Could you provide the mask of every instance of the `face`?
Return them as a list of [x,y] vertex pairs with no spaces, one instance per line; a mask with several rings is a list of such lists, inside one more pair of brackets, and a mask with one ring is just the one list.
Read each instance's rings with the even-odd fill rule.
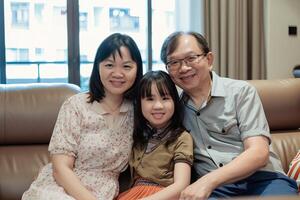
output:
[[151,90],[152,97],[146,97],[141,99],[141,103],[142,111],[143,115],[148,122],[149,122],[152,127],[157,128],[162,128],[166,126],[173,115],[174,111],[174,103],[172,97],[169,95],[164,96],[160,96],[159,92],[155,83],[152,83]]
[[136,78],[137,70],[137,65],[132,59],[129,50],[125,47],[121,47],[120,50],[122,57],[117,53],[116,52],[115,57],[114,59],[112,55],[100,63],[99,66],[100,78],[103,85],[106,96],[113,95],[122,95],[129,89],[130,89],[134,82]]
[[[173,81],[187,93],[192,93],[198,91],[201,87],[204,81],[210,81],[210,71],[212,67],[213,56],[210,51],[209,53],[205,55],[199,56],[197,62],[192,64],[187,65],[185,61],[181,61],[182,65],[178,69],[174,71],[169,69],[168,71]],[[167,56],[167,62],[179,59],[188,58],[195,55],[200,55],[204,53],[202,49],[198,45],[196,38],[190,35],[183,35],[178,38],[178,45],[174,52],[173,52]]]

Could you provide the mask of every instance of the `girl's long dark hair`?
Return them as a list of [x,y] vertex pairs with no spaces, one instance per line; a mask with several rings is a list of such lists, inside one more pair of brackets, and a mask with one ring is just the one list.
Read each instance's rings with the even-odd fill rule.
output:
[[170,122],[167,128],[168,131],[171,131],[171,135],[168,140],[166,144],[173,142],[185,129],[183,125],[183,116],[184,116],[182,103],[179,98],[178,92],[175,85],[168,74],[163,71],[148,71],[143,77],[140,82],[136,100],[135,112],[134,123],[134,131],[133,135],[134,143],[134,147],[138,146],[142,148],[147,144],[153,133],[149,126],[148,122],[145,118],[142,113],[141,102],[142,99],[151,96],[151,89],[152,83],[155,83],[159,92],[162,97],[168,94],[170,95],[174,103],[174,113],[170,120]]

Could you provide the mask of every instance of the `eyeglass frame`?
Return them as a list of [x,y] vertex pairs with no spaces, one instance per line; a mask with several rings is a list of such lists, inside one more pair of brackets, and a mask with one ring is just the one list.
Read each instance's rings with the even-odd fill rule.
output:
[[[181,59],[174,59],[167,62],[165,66],[168,71],[176,71],[182,67],[184,61],[187,66],[192,66],[194,64],[199,63],[200,60],[198,59],[202,56],[206,56],[208,54],[206,53],[201,53],[203,54],[189,55]],[[180,65],[177,67],[172,69],[172,66],[170,69],[169,64],[171,62],[175,62],[173,61],[178,61]],[[189,58],[195,56],[196,56],[195,60],[191,62],[187,61],[188,57]],[[194,62],[196,63],[193,63]]]

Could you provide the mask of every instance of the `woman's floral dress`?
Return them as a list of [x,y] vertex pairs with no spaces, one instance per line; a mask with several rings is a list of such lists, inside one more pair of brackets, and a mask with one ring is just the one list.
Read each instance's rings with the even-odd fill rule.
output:
[[[49,151],[51,155],[56,154],[66,154],[74,157],[75,161],[73,171],[79,178],[83,185],[87,188],[100,200],[110,200],[117,196],[119,189],[118,179],[120,172],[126,168],[130,153],[132,144],[133,120],[133,107],[131,102],[127,101],[123,102],[120,109],[120,115],[114,118],[103,109],[102,104],[95,101],[92,104],[87,102],[87,94],[81,93],[73,96],[64,102],[60,110],[57,120],[49,146]],[[22,200],[74,200],[74,198],[67,194],[55,181],[52,174],[52,165],[50,162],[42,169],[37,178],[23,195]]]

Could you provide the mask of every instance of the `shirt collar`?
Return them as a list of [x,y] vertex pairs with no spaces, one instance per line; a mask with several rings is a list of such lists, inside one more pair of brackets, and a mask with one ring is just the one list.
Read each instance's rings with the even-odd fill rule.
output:
[[214,97],[225,97],[226,95],[224,84],[222,78],[219,76],[213,71],[212,72],[212,83],[211,96]]

